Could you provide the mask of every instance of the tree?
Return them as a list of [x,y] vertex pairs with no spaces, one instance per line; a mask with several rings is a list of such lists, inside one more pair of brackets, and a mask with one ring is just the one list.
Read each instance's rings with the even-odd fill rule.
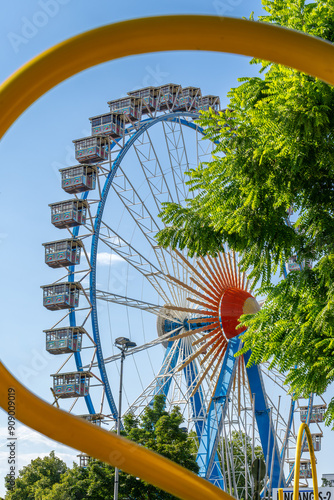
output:
[[[177,406],[169,413],[165,411],[165,398],[162,394],[154,398],[153,405],[146,408],[139,419],[130,414],[124,416],[124,430],[122,434],[133,441],[149,448],[196,473],[199,471],[196,461],[196,452],[194,441],[188,437],[188,433],[179,426],[184,422],[180,410]],[[113,499],[114,477],[114,468],[97,460],[92,459],[86,469],[76,466],[65,473],[58,484],[54,485],[52,489],[42,500],[83,500],[87,499],[102,500]],[[139,479],[120,470],[119,498],[140,500],[153,499],[157,498],[169,500],[175,497]]]
[[333,481],[325,478],[323,476],[322,479],[322,487],[332,487],[333,483]]
[[[271,360],[271,365],[286,373],[294,396],[308,396],[310,392],[322,393],[334,379],[334,183],[334,89],[315,78],[283,66],[253,59],[262,66],[258,77],[240,79],[240,86],[230,90],[228,110],[218,115],[211,111],[202,114],[199,122],[205,129],[206,137],[216,142],[212,161],[200,165],[189,173],[189,183],[196,196],[183,205],[165,204],[161,216],[167,227],[157,235],[159,245],[186,248],[190,255],[216,254],[222,250],[222,241],[242,255],[241,268],[251,271],[250,275],[260,287],[259,292],[268,296],[264,305],[256,315],[241,318],[248,329],[244,336],[244,350],[253,349],[249,364]],[[276,24],[334,41],[334,0],[317,0],[311,3],[304,0],[262,0],[262,5],[269,15],[260,17],[260,21]],[[285,264],[292,255],[297,255],[300,263],[313,262],[313,267],[289,273],[286,279],[275,285],[270,279],[278,270],[282,278]],[[327,425],[334,420],[334,397],[327,410]],[[296,220],[292,225],[287,223],[287,211],[291,206],[295,210]]]
[[[38,457],[20,471],[18,476],[15,481],[15,485],[13,490],[8,490],[6,496],[6,500],[19,500],[23,499],[28,500],[40,500],[44,499],[45,491],[51,488],[54,484],[59,482],[62,474],[64,474],[68,469],[65,463],[55,455],[54,451],[51,451],[50,455],[43,458]],[[5,480],[7,490],[9,486],[9,482],[7,478]]]
[[[73,468],[67,470],[65,474],[61,477],[60,481],[53,485],[53,487],[46,492],[42,500],[83,500],[87,498],[96,498],[94,497],[88,497],[88,492],[93,481],[98,482],[98,474],[96,474],[92,480],[92,472],[90,472],[91,467],[86,468],[80,467],[74,463]],[[107,499],[112,497],[104,496]],[[101,463],[101,467],[106,465]],[[104,497],[96,497],[97,499]],[[110,494],[109,490],[108,494]]]

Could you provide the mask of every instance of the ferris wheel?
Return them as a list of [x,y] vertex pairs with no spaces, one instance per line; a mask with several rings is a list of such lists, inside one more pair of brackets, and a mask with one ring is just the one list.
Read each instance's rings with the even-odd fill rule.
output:
[[[220,99],[215,95],[202,96],[199,88],[168,84],[129,92],[127,97],[109,101],[109,111],[91,118],[91,136],[74,140],[77,165],[61,169],[61,188],[73,198],[50,203],[52,224],[67,236],[44,244],[46,265],[61,272],[53,283],[43,286],[43,305],[59,313],[56,323],[46,330],[46,349],[51,354],[62,356],[61,368],[53,375],[53,402],[97,424],[113,424],[118,415],[114,397],[118,390],[119,378],[118,369],[120,354],[114,350],[115,339],[122,336],[138,344],[126,352],[128,377],[124,384],[128,411],[138,416],[152,402],[156,394],[165,394],[167,410],[177,404],[182,410],[188,431],[194,431],[198,444],[198,461],[201,476],[238,497],[247,498],[252,484],[250,462],[261,453],[266,463],[265,489],[289,484],[293,478],[293,455],[300,418],[309,423],[314,421],[315,409],[318,414],[317,423],[321,423],[325,405],[314,405],[312,397],[304,403],[292,400],[284,383],[284,376],[265,365],[246,367],[250,354],[234,357],[241,345],[238,321],[241,314],[256,312],[260,306],[253,295],[247,276],[239,271],[238,256],[226,248],[215,258],[191,259],[183,252],[159,247],[153,237],[163,227],[159,214],[163,202],[182,203],[195,194],[187,186],[185,172],[210,159],[213,146],[204,136],[204,130],[196,123],[200,110],[220,111]],[[287,460],[291,464],[288,472],[284,465]]]

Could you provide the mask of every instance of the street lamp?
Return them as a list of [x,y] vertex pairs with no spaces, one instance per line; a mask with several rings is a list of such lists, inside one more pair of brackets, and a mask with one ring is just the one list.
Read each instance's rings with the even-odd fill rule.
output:
[[[123,377],[123,364],[125,357],[125,353],[129,348],[136,347],[136,343],[135,343],[124,337],[119,337],[115,339],[115,346],[121,350],[121,357],[120,378],[119,401],[118,409],[117,426],[117,435],[120,435],[121,419],[122,393]],[[119,470],[116,466],[115,469],[114,494],[114,500],[118,500],[119,476]]]

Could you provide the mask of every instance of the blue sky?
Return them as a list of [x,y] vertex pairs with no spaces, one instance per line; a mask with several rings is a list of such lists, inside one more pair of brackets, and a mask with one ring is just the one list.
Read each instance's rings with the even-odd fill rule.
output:
[[[0,192],[0,209],[3,216],[0,221],[0,254],[2,263],[0,297],[3,311],[0,320],[2,335],[1,359],[12,372],[35,393],[50,401],[50,376],[60,365],[45,352],[43,330],[51,326],[50,313],[43,308],[40,286],[54,280],[54,272],[45,266],[42,242],[61,238],[50,223],[49,203],[61,200],[64,195],[60,189],[58,169],[74,162],[72,140],[87,135],[89,130],[89,117],[106,111],[106,102],[136,88],[171,82],[200,87],[203,93],[220,95],[223,107],[228,102],[226,96],[229,89],[237,84],[237,77],[255,75],[257,67],[249,66],[247,58],[235,55],[192,52],[155,53],[152,46],[152,54],[125,58],[92,68],[64,82],[41,98],[22,115],[7,133],[0,146],[2,165],[2,184]],[[106,24],[133,18],[156,15],[190,13],[248,17],[253,10],[257,17],[261,12],[261,0],[173,0],[166,2],[125,0],[121,2],[76,0],[52,0],[28,1],[18,0],[6,5],[6,14],[0,17],[1,56],[0,81],[4,80],[24,63],[55,44],[84,31]],[[52,448],[70,464],[77,453],[21,427],[18,452],[20,468],[38,455],[47,454]],[[7,453],[3,445],[7,434],[5,413],[0,412],[0,494],[4,492],[2,478],[7,472]],[[333,438],[328,429],[325,434],[323,454],[318,456],[319,473],[333,473],[328,458],[332,455]],[[122,282],[122,269],[115,267],[113,272],[117,282]]]

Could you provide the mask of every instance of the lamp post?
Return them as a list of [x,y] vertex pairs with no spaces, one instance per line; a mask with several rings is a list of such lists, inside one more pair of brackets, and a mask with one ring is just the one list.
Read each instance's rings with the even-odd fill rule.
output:
[[[115,339],[115,346],[121,350],[121,356],[120,377],[119,400],[118,410],[117,425],[117,435],[120,435],[121,419],[122,393],[123,379],[123,364],[125,357],[125,352],[131,347],[136,347],[136,343],[135,343],[124,337],[119,337]],[[118,500],[119,476],[119,468],[115,467],[114,495],[114,500]]]

